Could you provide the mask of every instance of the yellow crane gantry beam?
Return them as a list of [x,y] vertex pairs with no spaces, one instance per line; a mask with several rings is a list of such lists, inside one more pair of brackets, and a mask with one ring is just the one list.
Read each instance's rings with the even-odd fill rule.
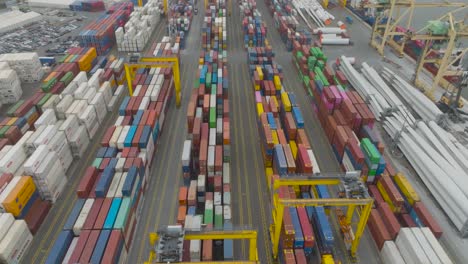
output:
[[[378,53],[383,56],[385,45],[387,44],[396,50],[398,56],[403,57],[404,41],[400,45],[392,39],[391,36],[406,36],[407,32],[397,32],[396,28],[405,17],[407,17],[407,22],[405,28],[410,28],[413,18],[414,10],[419,7],[456,7],[456,9],[451,12],[457,12],[467,7],[468,7],[468,3],[457,3],[459,2],[451,3],[418,3],[413,0],[406,1],[394,0],[388,0],[390,1],[386,3],[365,4],[364,8],[375,8],[384,9],[379,17],[377,17],[373,25],[370,43],[371,46],[377,49]],[[380,23],[386,18],[388,20],[384,23]],[[401,8],[405,8],[402,14],[400,11]]]
[[368,219],[370,215],[373,203],[373,198],[357,199],[340,198],[322,199],[284,199],[279,197],[277,190],[282,186],[302,186],[325,185],[337,185],[342,183],[342,177],[310,177],[305,179],[285,178],[275,179],[273,185],[273,208],[272,215],[273,223],[270,227],[270,236],[272,241],[273,251],[273,257],[277,259],[279,251],[279,240],[285,207],[314,206],[331,206],[338,207],[347,206],[346,221],[350,225],[354,214],[355,209],[358,207],[361,209],[358,223],[355,233],[354,231],[355,237],[351,244],[351,248],[350,250],[351,256],[355,257],[362,236]]
[[[184,236],[184,240],[223,240],[227,239],[238,240],[249,240],[249,261],[217,262],[197,262],[200,263],[258,263],[257,240],[257,231],[253,230],[225,230],[221,231],[213,230],[208,231],[204,230],[199,232],[197,231],[186,231]],[[159,237],[157,233],[150,233],[149,238],[152,249],[154,248]],[[155,260],[156,254],[153,249],[151,250],[149,260],[144,264],[151,264]]]
[[181,85],[180,78],[179,59],[176,57],[141,57],[138,63],[125,63],[124,68],[125,66],[125,71],[127,80],[129,95],[132,96],[133,94],[133,88],[132,83],[135,76],[135,70],[141,68],[172,68],[173,72],[174,83],[176,95],[176,104],[178,108],[180,106],[181,98]]

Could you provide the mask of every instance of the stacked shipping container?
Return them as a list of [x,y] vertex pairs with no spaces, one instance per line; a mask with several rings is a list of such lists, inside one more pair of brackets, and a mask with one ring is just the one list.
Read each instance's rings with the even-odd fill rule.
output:
[[46,263],[68,262],[93,263],[108,263],[125,262],[126,254],[132,243],[149,178],[149,172],[155,149],[155,143],[162,132],[166,112],[174,91],[172,71],[170,68],[153,68],[149,70],[143,69],[137,71],[132,85],[136,88],[132,97],[125,97],[118,109],[119,116],[114,125],[108,128],[101,141],[101,146],[92,165],[86,171],[78,186],[77,193],[78,198],[59,237],[56,241],[50,253]]
[[[179,195],[179,212],[177,218],[178,224],[185,225],[185,229],[200,228],[194,224],[194,218],[203,219],[198,223],[206,225],[208,229],[228,230],[232,228],[231,204],[230,165],[230,125],[228,91],[226,12],[224,1],[218,1],[216,5],[210,5],[206,11],[202,31],[203,50],[200,55],[198,75],[189,104],[187,116],[188,138],[184,144],[182,159],[185,186],[180,188]],[[192,241],[184,245],[184,251],[190,251],[190,256],[184,256],[183,261],[233,260],[233,240],[218,241],[205,240],[203,241]]]

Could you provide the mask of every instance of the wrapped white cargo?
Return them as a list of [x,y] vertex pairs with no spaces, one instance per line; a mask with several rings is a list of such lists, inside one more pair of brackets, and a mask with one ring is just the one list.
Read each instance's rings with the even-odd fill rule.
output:
[[231,207],[228,205],[224,205],[223,208],[223,215],[224,223],[230,223],[232,219],[231,212]]
[[[21,82],[25,82],[30,83],[37,82],[41,80],[44,74],[44,69],[43,71],[42,65],[39,60],[39,57],[37,53],[10,53],[8,54],[4,54],[0,56],[0,61],[7,62],[10,68],[16,71],[16,74],[20,77]],[[37,14],[32,12],[31,14]]]
[[89,135],[90,139],[93,139],[99,127],[99,124],[96,112],[94,106],[90,105],[88,105],[79,117],[80,121],[80,123],[86,127]]
[[189,167],[190,165],[191,150],[192,142],[191,140],[185,140],[183,147],[182,158],[182,166],[185,167]]
[[23,256],[28,249],[33,238],[32,234],[31,234],[25,221],[23,220],[16,220],[11,226],[8,232],[0,243],[0,262],[5,263],[20,263],[20,261]]
[[8,151],[2,159],[0,159],[0,172],[3,173],[15,173],[18,169],[23,164],[27,157],[25,152],[22,146],[18,145],[15,145]]
[[422,263],[432,263],[427,257],[423,249],[414,235],[410,228],[401,228],[399,233],[396,239],[396,244],[402,256],[407,263],[412,263],[417,264]]
[[74,250],[76,247],[79,237],[74,237],[70,245],[64,258],[62,262],[62,264],[66,264],[69,263],[69,262]]
[[66,118],[65,114],[72,104],[73,104],[74,100],[73,96],[71,95],[65,95],[57,105],[56,107],[57,117],[62,120]]
[[103,85],[99,88],[99,92],[103,95],[106,105],[108,105],[112,98],[112,90],[109,82],[107,81],[102,84]]
[[7,104],[12,103],[16,103],[20,99],[23,92],[21,86],[20,80],[18,76],[14,70],[9,69],[5,70],[0,70],[0,103]]
[[91,87],[95,87],[93,88],[98,89],[100,87],[100,83],[99,78],[104,72],[104,70],[102,69],[98,69],[92,76],[89,80],[88,82],[88,86]]
[[92,198],[88,198],[85,202],[77,218],[73,227],[73,232],[75,236],[79,236],[82,229],[90,211],[95,200]]
[[80,73],[76,75],[72,82],[75,83],[76,83],[77,86],[81,84],[81,83],[88,82],[87,73],[85,71],[81,71]]
[[224,164],[223,162],[223,184],[230,184],[230,163],[225,162]]
[[75,82],[71,81],[73,82],[70,82],[62,92],[61,94],[64,95],[69,95],[73,96],[74,93],[77,88],[78,88],[79,84]]
[[53,109],[46,109],[36,121],[34,124],[34,125],[36,128],[43,125],[49,125],[54,124],[57,122],[57,118]]
[[58,131],[57,127],[54,125],[47,125],[43,132],[40,134],[34,142],[34,144],[36,147],[36,148],[40,146],[41,145],[45,145],[49,144],[51,140],[55,135]]
[[77,130],[79,126],[79,124],[78,117],[75,115],[72,115],[68,116],[59,128],[59,131],[63,131],[68,141],[71,141],[71,139],[74,134]]
[[35,140],[41,135],[44,130],[45,130],[46,126],[42,126],[36,129],[36,130],[26,142],[25,146],[26,150],[26,154],[29,156],[30,155],[35,151],[36,147],[34,144]]
[[112,178],[111,184],[109,187],[108,191],[105,197],[112,198],[116,196],[116,193],[120,184],[121,176],[122,178],[122,173],[120,172],[116,172],[114,175],[113,180]]
[[96,89],[88,89],[84,96],[83,95],[83,100],[86,100],[88,104],[91,104],[92,101],[96,95]]
[[29,175],[33,175],[35,173],[45,160],[45,158],[49,153],[50,151],[48,146],[46,145],[40,145],[34,152],[26,161],[23,166],[25,173]]
[[381,259],[383,263],[384,264],[406,264],[406,263],[400,253],[394,241],[386,241],[383,246],[380,253]]
[[94,106],[96,111],[97,116],[99,121],[99,123],[103,123],[104,120],[107,113],[107,106],[105,102],[103,94],[100,92],[98,92],[94,97],[91,102],[90,104]]
[[86,129],[84,126],[79,126],[79,127],[75,132],[70,141],[70,146],[74,157],[81,158],[88,146],[90,142]]
[[216,205],[217,206],[222,204],[222,194],[219,192],[214,192],[214,196],[213,194],[214,200],[214,205]]
[[8,232],[8,231],[13,224],[15,220],[14,216],[10,213],[1,213],[0,216],[0,242],[2,241],[5,236]]
[[191,240],[190,243],[190,261],[193,262],[200,262],[201,254],[201,241],[199,240]]
[[6,211],[3,204],[4,201],[8,196],[13,189],[14,189],[21,178],[22,177],[16,176],[15,176],[8,184],[4,189],[0,195],[0,213],[5,213]]

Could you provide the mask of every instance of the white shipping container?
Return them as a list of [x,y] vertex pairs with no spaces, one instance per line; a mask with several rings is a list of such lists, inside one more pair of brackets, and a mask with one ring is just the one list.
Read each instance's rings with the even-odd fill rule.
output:
[[99,123],[103,123],[104,120],[107,113],[107,106],[105,102],[103,94],[99,92],[100,93],[97,93],[91,102],[91,106],[92,104],[95,108]]
[[[26,151],[26,143],[32,135],[33,135],[34,131],[27,131],[27,132],[23,134],[23,135],[20,139],[15,145],[18,145],[23,147],[24,151]],[[1,155],[0,157],[1,159]]]
[[43,113],[46,109],[51,109],[55,111],[55,108],[57,104],[61,101],[59,95],[55,94],[53,94],[46,102],[42,107],[42,109]]
[[201,248],[201,241],[199,240],[191,240],[190,243],[190,258],[191,262],[200,262],[200,260],[201,252],[200,254]]
[[222,205],[222,196],[221,192],[214,192],[214,205],[218,206]]
[[127,172],[123,172],[120,180],[119,184],[115,193],[115,197],[122,197],[122,191],[126,178],[128,174]]
[[57,169],[55,168],[60,165],[61,168],[61,166],[59,163],[55,162],[57,160],[57,156],[55,152],[48,152],[46,155],[41,157],[42,161],[39,167],[35,170],[33,174],[32,174],[34,178],[38,180],[41,179],[46,179],[53,169]]
[[123,126],[123,128],[117,141],[117,145],[118,149],[123,149],[124,147],[124,142],[127,135],[130,129],[130,126]]
[[65,119],[65,114],[70,107],[73,103],[74,101],[73,96],[69,95],[65,95],[57,105],[56,107],[57,115],[59,119]]
[[93,204],[95,200],[92,198],[87,198],[85,202],[75,223],[73,227],[73,232],[75,236],[79,236],[82,229],[91,209]]
[[[151,101],[157,101],[161,88],[161,85],[159,84],[155,84],[151,94]],[[154,77],[153,80],[155,80]]]
[[192,142],[191,140],[185,140],[183,147],[182,158],[182,166],[187,167],[190,165],[191,150]]
[[118,172],[122,172],[124,167],[125,161],[126,163],[126,158],[119,158],[117,161],[115,168],[115,171]]
[[214,176],[214,172],[215,154],[215,146],[209,146],[208,149],[208,157],[207,161],[208,167],[208,177],[210,177]]
[[1,159],[10,151],[13,146],[14,145],[7,145],[3,147],[4,148],[0,150],[0,159]]
[[109,82],[105,81],[99,89],[99,91],[104,97],[104,99],[106,103],[106,105],[108,105],[112,98],[113,94],[112,95],[112,90]]
[[34,152],[26,161],[23,165],[24,170],[26,174],[30,175],[34,175],[34,174],[42,164],[42,163],[46,162],[45,158],[49,153],[50,151],[48,146],[46,145],[40,145]]
[[62,92],[61,94],[64,95],[69,95],[73,96],[75,90],[78,88],[79,84],[77,82],[71,81],[73,82],[70,82]]
[[78,128],[73,136],[70,141],[70,145],[72,150],[73,155],[78,157],[82,157],[90,142],[86,129],[84,126],[79,126],[79,128]]
[[230,222],[232,218],[231,215],[231,207],[228,205],[224,205],[223,208],[223,218],[224,222]]
[[223,184],[230,184],[230,163],[223,163]]
[[312,163],[313,167],[313,173],[320,173],[320,169],[318,165],[318,163],[312,150],[307,150],[308,155]]
[[75,91],[74,91],[73,95],[75,99],[83,99],[85,95],[89,88],[87,83],[81,83]]
[[76,106],[73,110],[72,114],[79,116],[83,113],[88,106],[88,104],[86,100],[77,100],[77,102]]
[[61,164],[65,171],[69,168],[73,160],[73,156],[70,149],[68,142],[66,139],[65,133],[62,131],[60,131],[56,133],[56,134],[49,144],[49,150],[52,151],[56,152],[59,160]]
[[210,128],[209,131],[209,146],[215,146],[216,144],[216,128]]
[[13,224],[15,220],[14,216],[10,213],[1,213],[0,216],[0,242],[2,241],[5,236],[8,232],[8,231]]
[[5,213],[6,211],[3,204],[4,201],[15,187],[21,178],[22,177],[16,176],[8,183],[8,184],[4,189],[0,195],[0,213]]
[[118,102],[119,98],[119,96],[112,96],[111,100],[110,101],[107,105],[108,112],[110,112],[114,109]]
[[97,131],[99,124],[95,108],[91,105],[88,105],[79,117],[79,118],[81,122],[80,123],[84,125],[87,129],[89,137],[92,139]]
[[26,142],[25,146],[26,150],[26,154],[29,156],[30,155],[35,151],[36,147],[34,144],[34,142],[42,133],[46,127],[47,126],[42,126],[36,129],[36,130]]
[[143,97],[143,98],[138,108],[140,110],[146,110],[150,102],[149,98],[147,97]]
[[25,152],[22,146],[18,145],[14,145],[8,152],[0,161],[0,172],[3,173],[15,173],[18,169],[23,164],[27,157]]
[[57,127],[54,125],[48,125],[41,134],[34,142],[34,144],[36,147],[37,148],[41,145],[45,145],[49,144],[52,139],[58,131]]
[[88,89],[88,90],[83,97],[83,99],[87,101],[88,104],[91,104],[92,101],[96,95],[96,89]]
[[21,259],[29,247],[33,237],[29,230],[25,221],[23,220],[16,220],[13,224],[4,238],[0,243],[0,262],[11,263],[19,263]]
[[381,250],[380,254],[383,264],[406,264],[406,263],[400,253],[400,252],[394,242],[395,241],[385,241],[384,245]]
[[106,195],[106,197],[111,198],[115,197],[118,190],[118,189],[122,175],[122,173],[120,172],[116,172],[114,175],[113,180],[112,178],[111,184],[109,187],[108,191]]
[[124,116],[118,116],[118,118],[116,120],[114,125],[117,126],[122,126],[122,124],[124,120]]
[[197,192],[204,192],[207,190],[205,189],[206,183],[206,176],[204,175],[198,175],[197,186]]
[[110,146],[115,148],[117,147],[117,143],[121,133],[123,129],[123,126],[116,126],[116,127],[112,136],[109,142],[109,144]]
[[38,127],[44,125],[51,125],[56,123],[57,122],[57,118],[53,109],[46,109],[36,121],[34,124],[35,127]]
[[76,75],[72,82],[76,83],[77,85],[81,85],[80,84],[88,81],[87,74],[85,71],[80,71],[82,72],[78,72],[80,73]]
[[68,116],[59,128],[59,131],[63,131],[68,141],[70,141],[72,137],[77,130],[79,126],[79,124],[78,117],[75,115],[71,115],[69,116]]
[[104,70],[102,69],[98,69],[92,76],[89,80],[88,82],[88,86],[96,88],[98,88],[100,87],[99,76],[103,74],[104,72]]
[[70,245],[64,258],[62,262],[62,264],[68,264],[69,261],[72,255],[74,250],[76,247],[79,237],[74,237]]
[[230,191],[228,192],[223,192],[223,205],[231,205],[231,193]]

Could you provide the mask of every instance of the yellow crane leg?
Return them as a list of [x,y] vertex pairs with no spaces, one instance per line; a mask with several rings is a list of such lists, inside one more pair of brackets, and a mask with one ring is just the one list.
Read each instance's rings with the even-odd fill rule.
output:
[[143,5],[143,0],[138,0],[138,6],[142,7]]
[[360,216],[357,228],[354,234],[355,236],[353,241],[352,241],[350,253],[352,257],[356,257],[357,250],[362,236],[366,226],[366,224],[370,215],[372,207],[373,202],[370,202],[364,206],[364,208]]
[[351,224],[354,213],[355,207],[357,206],[353,205],[349,205],[351,206],[348,206],[347,211],[346,218],[346,222],[349,226]]
[[279,245],[279,241],[283,219],[284,209],[284,205],[280,203],[277,207],[276,210],[276,214],[273,214],[273,218],[274,226],[273,224],[271,229],[270,227],[270,235],[273,239],[272,243],[273,245],[273,255],[274,259],[278,258]]
[[168,13],[168,0],[163,0],[163,2],[164,14],[167,15]]

